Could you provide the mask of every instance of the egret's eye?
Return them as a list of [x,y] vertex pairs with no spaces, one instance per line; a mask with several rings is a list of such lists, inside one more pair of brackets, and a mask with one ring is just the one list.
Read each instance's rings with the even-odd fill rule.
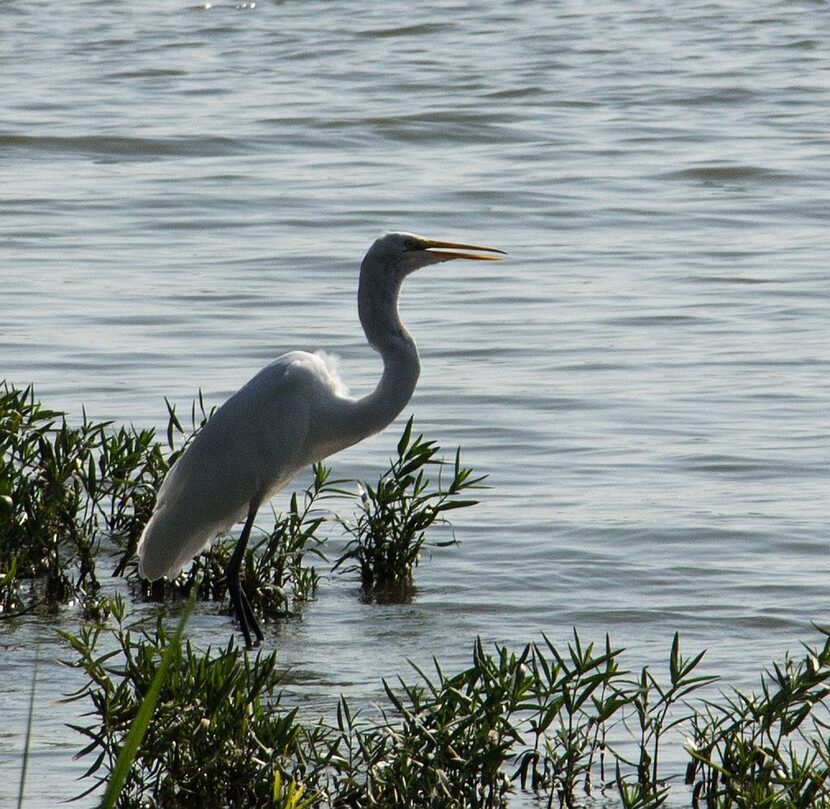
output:
[[418,241],[412,238],[408,238],[405,243],[405,250],[409,251],[413,251],[419,249]]

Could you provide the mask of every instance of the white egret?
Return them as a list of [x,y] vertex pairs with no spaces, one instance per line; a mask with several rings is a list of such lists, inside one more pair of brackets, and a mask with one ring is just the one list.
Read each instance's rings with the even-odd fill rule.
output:
[[498,260],[504,251],[474,245],[432,240],[407,233],[388,233],[374,242],[361,264],[358,294],[359,317],[369,344],[382,355],[384,370],[376,389],[362,398],[350,398],[327,355],[297,351],[284,354],[265,367],[217,410],[168,473],[159,490],[156,505],[138,545],[139,573],[150,581],[175,574],[219,534],[244,519],[244,525],[226,571],[228,593],[247,646],[251,647],[251,629],[260,642],[264,637],[239,580],[240,565],[258,508],[303,468],[384,429],[401,412],[413,394],[420,371],[417,347],[398,314],[398,297],[404,277],[421,267],[454,259]]

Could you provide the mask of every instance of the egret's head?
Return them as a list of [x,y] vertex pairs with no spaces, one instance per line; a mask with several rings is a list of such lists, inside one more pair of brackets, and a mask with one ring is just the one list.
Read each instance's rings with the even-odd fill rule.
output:
[[369,250],[363,262],[363,271],[379,272],[400,280],[412,272],[428,265],[455,259],[500,260],[505,252],[493,248],[429,239],[409,233],[399,232],[388,233],[376,240]]

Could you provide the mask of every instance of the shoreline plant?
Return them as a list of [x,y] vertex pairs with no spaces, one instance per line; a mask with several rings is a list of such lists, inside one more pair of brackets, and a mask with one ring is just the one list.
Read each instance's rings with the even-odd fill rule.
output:
[[372,716],[366,716],[341,695],[334,718],[305,719],[290,702],[274,653],[252,655],[234,644],[201,652],[188,642],[182,648],[159,619],[129,624],[123,599],[111,602],[109,624],[83,627],[77,634],[63,633],[76,658],[65,663],[84,671],[89,682],[68,699],[92,702],[88,724],[76,728],[89,742],[78,755],[94,759],[85,776],[96,780],[85,795],[110,782],[114,766],[165,659],[171,668],[159,687],[157,706],[143,741],[132,751],[133,762],[114,806],[238,806],[475,809],[505,808],[519,791],[546,807],[608,806],[610,800],[626,809],[668,807],[675,773],[665,774],[661,755],[673,736],[688,756],[686,775],[692,809],[827,809],[830,805],[830,751],[827,736],[830,687],[830,634],[824,630],[821,648],[806,647],[802,660],[786,659],[761,676],[761,692],[723,691],[711,697],[715,676],[698,672],[704,653],[684,657],[676,634],[662,675],[645,666],[635,675],[621,667],[624,652],[607,638],[601,647],[583,643],[575,629],[572,641],[561,648],[546,637],[516,650],[474,642],[470,666],[449,675],[435,659],[432,673],[413,665],[417,680],[382,681],[384,698]]
[[[614,803],[626,809],[653,809],[670,804],[672,779],[662,764],[671,735],[685,732],[686,780],[692,809],[830,809],[830,631],[819,628],[824,644],[776,664],[761,676],[759,693],[728,690],[710,697],[715,677],[699,673],[703,652],[686,658],[675,634],[665,670],[624,671],[621,648],[583,643],[576,631],[564,648],[546,638],[516,650],[475,642],[470,667],[449,675],[436,660],[433,673],[415,666],[417,680],[384,681],[379,713],[367,716],[341,695],[336,716],[305,720],[288,702],[275,653],[251,655],[234,644],[202,651],[180,637],[192,602],[224,597],[222,574],[233,540],[226,537],[175,580],[146,588],[138,579],[132,554],[164,473],[190,438],[169,402],[166,446],[157,441],[155,432],[84,420],[72,428],[63,413],[43,408],[31,390],[0,384],[0,616],[8,618],[80,601],[83,621],[77,631],[61,633],[75,656],[66,663],[85,672],[87,684],[68,698],[92,703],[87,723],[73,727],[88,740],[79,756],[93,758],[84,777],[94,780],[86,795],[107,784],[106,806],[268,806],[280,809],[429,807],[454,809],[506,807],[517,790],[532,796],[540,806],[570,809]],[[387,471],[361,494],[357,517],[332,517],[321,505],[332,496],[355,498],[319,464],[310,485],[248,550],[243,583],[256,610],[275,620],[297,612],[315,593],[321,576],[306,558],[325,561],[323,523],[339,525],[350,538],[333,568],[358,572],[365,600],[402,601],[414,593],[414,571],[424,549],[455,544],[455,538],[438,542],[427,534],[449,511],[475,504],[466,494],[483,481],[462,465],[457,451],[453,465],[440,462],[438,445],[414,434],[410,418]],[[130,582],[133,596],[162,600],[182,615],[172,634],[163,618],[129,622],[125,601],[102,590],[101,560],[121,558],[114,574]],[[36,679],[34,674],[18,806],[24,804]],[[193,432],[210,417],[201,398],[190,409]],[[426,474],[438,470],[435,486]]]
[[[94,422],[85,416],[80,427],[70,426],[63,412],[46,409],[36,400],[31,386],[21,390],[3,382],[0,386],[0,617],[15,617],[31,611],[56,611],[69,602],[80,602],[86,612],[95,613],[100,596],[101,560],[120,557],[111,576],[125,578],[143,599],[153,601],[187,598],[198,580],[197,599],[221,602],[227,593],[223,574],[236,539],[230,535],[220,536],[209,551],[198,556],[190,567],[173,580],[150,583],[138,579],[135,551],[142,530],[152,511],[157,490],[170,466],[212,414],[201,395],[191,404],[190,429],[186,429],[172,404],[167,400],[166,444],[158,442],[154,429],[116,428],[109,422]],[[456,451],[452,480],[445,488],[441,475],[448,466],[438,457],[440,446],[419,436],[413,438],[413,420],[409,419],[398,445],[398,457],[361,499],[357,518],[335,517],[321,507],[335,496],[354,502],[354,495],[321,464],[314,465],[312,482],[302,494],[292,496],[286,514],[274,513],[273,525],[247,548],[240,582],[260,617],[278,619],[297,613],[315,594],[321,577],[317,567],[309,559],[327,563],[323,523],[337,524],[352,537],[334,567],[359,572],[365,593],[392,601],[412,596],[414,571],[424,547],[450,546],[457,540],[433,541],[425,533],[436,523],[448,525],[445,512],[476,503],[458,496],[482,480],[460,465],[460,453]],[[434,487],[424,473],[428,464],[440,471]]]
[[[259,652],[253,657],[241,654],[231,638],[226,648],[197,652],[189,641],[180,645],[182,622],[172,636],[161,619],[128,623],[124,599],[116,597],[111,604],[109,626],[83,626],[77,634],[61,633],[77,657],[67,664],[83,670],[89,681],[67,701],[87,699],[93,704],[89,716],[98,717],[101,722],[71,727],[89,740],[78,756],[95,756],[84,776],[95,781],[79,798],[108,783],[125,748],[131,760],[113,805],[121,807],[164,806],[264,806],[273,791],[274,775],[295,753],[299,728],[294,721],[296,710],[273,715],[280,699],[277,691],[282,675],[276,668],[276,653]],[[130,751],[130,735],[149,698],[156,705],[153,714],[143,720],[142,736]],[[269,713],[265,711],[265,699],[269,697]]]
[[[478,501],[460,496],[468,490],[480,487],[486,476],[473,476],[472,470],[461,465],[460,450],[456,451],[450,482],[446,486],[441,475],[449,465],[437,457],[441,448],[433,441],[425,440],[422,434],[413,437],[413,419],[409,418],[397,446],[397,455],[375,484],[359,488],[360,509],[356,520],[340,519],[340,523],[351,538],[332,569],[359,573],[364,596],[368,600],[391,602],[404,601],[412,595],[414,570],[419,564],[424,548],[447,547],[458,543],[454,535],[449,540],[439,541],[428,539],[427,532],[435,523],[451,527],[445,515],[448,511],[476,505]],[[438,482],[434,487],[426,472],[430,466],[438,470]]]

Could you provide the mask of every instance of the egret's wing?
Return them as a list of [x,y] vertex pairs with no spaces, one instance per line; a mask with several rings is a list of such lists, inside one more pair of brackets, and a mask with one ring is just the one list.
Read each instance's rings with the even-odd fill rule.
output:
[[289,481],[308,461],[310,421],[322,400],[335,397],[343,387],[326,357],[294,351],[279,358],[257,374],[216,412],[172,468],[159,489],[156,508],[138,544],[139,570],[143,576],[152,579],[174,574],[213,540],[217,533],[227,530]]

